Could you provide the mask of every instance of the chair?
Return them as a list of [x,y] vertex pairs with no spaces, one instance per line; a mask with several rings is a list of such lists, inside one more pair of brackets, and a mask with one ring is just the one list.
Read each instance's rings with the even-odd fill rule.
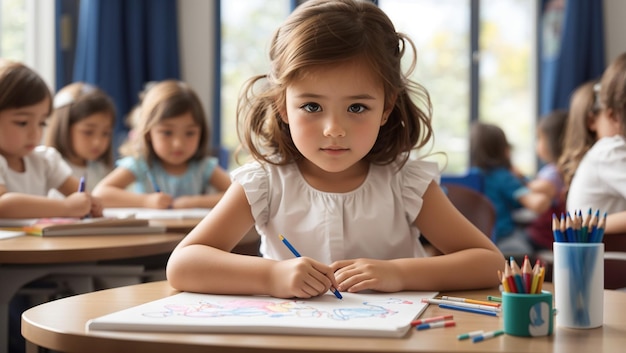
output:
[[[475,190],[469,187],[453,183],[448,184],[441,184],[442,188],[454,206],[474,225],[490,239],[495,224],[496,216],[495,209],[491,202],[486,196]],[[428,252],[432,255],[437,255],[442,254],[429,244],[427,240],[422,237],[422,241]]]
[[471,169],[464,175],[441,175],[441,185],[447,185],[452,184],[465,186],[478,192],[483,193],[484,189],[483,180],[483,176],[477,170]]
[[442,183],[442,186],[447,193],[450,200],[453,204],[465,217],[488,237],[490,238],[495,224],[496,216],[495,209],[490,200],[483,194],[471,188],[457,184],[451,183]]

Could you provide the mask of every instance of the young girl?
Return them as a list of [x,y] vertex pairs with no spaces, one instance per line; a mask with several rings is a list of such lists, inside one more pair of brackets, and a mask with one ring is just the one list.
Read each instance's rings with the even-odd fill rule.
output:
[[537,129],[537,137],[536,152],[538,156],[545,164],[539,171],[533,180],[527,183],[528,188],[534,191],[543,193],[552,201],[550,207],[539,213],[535,219],[531,222],[527,228],[530,241],[535,250],[542,249],[552,249],[554,238],[552,230],[552,218],[553,214],[559,215],[565,211],[565,188],[563,179],[557,168],[556,163],[562,153],[563,147],[563,136],[568,117],[568,111],[564,110],[555,110],[540,119]]
[[[190,208],[210,208],[214,206],[231,183],[227,172],[218,166],[217,158],[207,157],[209,132],[203,108],[195,92],[185,83],[173,80],[167,80],[154,85],[146,94],[141,105],[139,123],[136,137],[131,140],[133,154],[118,161],[116,168],[96,186],[93,194],[102,197],[105,207]],[[133,182],[135,188],[131,191],[125,190]],[[211,186],[216,192],[208,192]]]
[[564,134],[562,155],[559,158],[557,165],[558,170],[562,176],[566,189],[568,189],[574,174],[583,157],[595,142],[597,138],[596,133],[592,128],[598,115],[598,110],[599,102],[596,103],[594,87],[599,87],[599,82],[595,81],[589,81],[579,86],[573,93],[570,100],[569,112]]
[[[0,61],[0,218],[82,217],[90,213],[94,216],[102,216],[101,203],[86,192],[78,192],[79,180],[71,175],[71,169],[63,160],[61,156],[54,148],[39,146],[44,127],[52,107],[51,94],[46,84],[38,74],[22,64],[8,61]],[[48,198],[47,194],[53,187],[68,197],[62,200]]]
[[[626,53],[623,53],[614,60],[604,72],[601,79],[598,97],[600,111],[598,116],[588,127],[596,133],[596,141],[583,157],[572,179],[567,198],[567,210],[579,210],[587,211],[589,208],[610,214],[626,211]],[[607,227],[612,221],[607,219]]]
[[[239,294],[263,294],[284,298],[307,298],[323,294],[333,287],[341,292],[464,289],[496,286],[498,282],[495,272],[502,268],[503,256],[488,239],[455,209],[437,184],[438,170],[436,163],[408,159],[413,147],[423,147],[432,136],[430,99],[424,89],[410,81],[401,68],[401,59],[406,49],[416,55],[412,40],[395,30],[391,21],[378,7],[369,2],[348,0],[326,1],[310,0],[299,6],[275,34],[270,48],[271,70],[267,75],[253,77],[246,86],[238,109],[243,145],[257,160],[232,172],[234,183],[214,209],[175,249],[169,260],[167,274],[171,285],[180,290],[199,292]],[[263,258],[235,254],[229,252],[254,225],[261,236]],[[420,232],[445,255],[426,258],[419,240]],[[283,235],[302,256],[296,258],[278,236]],[[423,109],[413,102],[412,98],[420,98]]]
[[55,96],[53,104],[54,110],[46,134],[46,145],[57,149],[71,168],[73,175],[77,178],[85,177],[85,190],[91,192],[97,183],[112,170],[112,134],[115,118],[115,110],[113,102],[106,93],[94,86],[85,83],[77,82],[69,85],[60,90]]
[[513,170],[510,154],[510,145],[503,130],[498,126],[486,123],[477,122],[472,125],[470,133],[470,158],[474,169],[483,175],[485,194],[492,202],[496,210],[496,224],[492,237],[499,249],[505,254],[518,255],[528,254],[532,252],[528,237],[523,227],[515,222],[513,218],[513,212],[523,207],[536,213],[541,213],[549,207],[551,201],[545,194],[529,189],[526,184],[526,180]]

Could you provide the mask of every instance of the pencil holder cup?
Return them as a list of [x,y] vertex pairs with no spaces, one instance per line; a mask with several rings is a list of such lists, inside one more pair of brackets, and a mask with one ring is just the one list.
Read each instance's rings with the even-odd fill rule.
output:
[[604,243],[570,243],[554,242],[553,247],[554,262],[553,279],[555,295],[555,306],[557,311],[556,322],[558,326],[573,328],[586,329],[602,326],[603,322],[604,260]]
[[543,290],[541,293],[533,294],[527,294],[504,292],[502,294],[502,312],[504,323],[504,332],[510,335],[528,337],[550,336],[553,331],[553,322],[554,318],[552,306],[553,302],[553,298],[552,293]]

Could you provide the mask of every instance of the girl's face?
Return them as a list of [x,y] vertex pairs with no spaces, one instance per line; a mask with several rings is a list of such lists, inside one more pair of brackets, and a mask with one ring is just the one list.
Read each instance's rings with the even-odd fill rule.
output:
[[102,157],[109,147],[111,140],[113,125],[113,119],[109,113],[100,112],[91,115],[73,124],[70,129],[70,136],[73,150],[77,157],[76,160],[71,160],[72,163],[78,165],[85,165],[87,161],[95,161]]
[[295,145],[308,162],[325,172],[335,173],[348,171],[352,168],[362,168],[362,159],[372,148],[377,138],[380,128],[386,121],[392,109],[385,110],[385,100],[383,84],[366,65],[358,61],[352,61],[341,65],[330,65],[312,69],[287,86],[286,93],[286,111],[281,114],[283,121],[288,124]]
[[173,168],[180,167],[186,167],[188,161],[196,152],[198,148],[201,135],[201,128],[196,122],[190,112],[178,116],[163,120],[150,129],[149,136],[153,148],[165,169],[171,172]]
[[5,157],[8,163],[14,170],[16,166],[21,166],[21,158],[32,152],[35,147],[39,145],[49,112],[49,100],[46,99],[34,105],[8,109],[0,111],[0,154]]

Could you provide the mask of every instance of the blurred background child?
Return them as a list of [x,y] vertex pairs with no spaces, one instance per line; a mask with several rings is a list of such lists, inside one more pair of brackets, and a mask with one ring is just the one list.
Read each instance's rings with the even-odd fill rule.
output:
[[[72,174],[77,178],[85,177],[85,191],[92,191],[96,184],[112,170],[112,134],[115,118],[115,107],[110,97],[104,92],[93,85],[77,82],[69,85],[60,90],[55,96],[53,104],[54,110],[46,130],[45,144],[58,150],[72,170]],[[61,195],[55,189],[50,195]]]
[[564,132],[568,117],[568,110],[556,110],[540,119],[537,129],[537,137],[536,152],[539,158],[544,164],[540,169],[534,179],[528,182],[527,187],[533,191],[543,193],[552,201],[550,206],[545,210],[539,212],[526,229],[531,243],[535,250],[544,249],[552,249],[554,238],[552,231],[552,214],[560,215],[565,209],[565,189],[563,179],[557,168],[556,164],[562,153]]
[[[56,149],[39,145],[43,133],[43,129],[52,110],[52,99],[48,86],[38,74],[22,64],[8,61],[0,61],[0,218],[82,217],[90,213],[95,216],[102,216],[102,204],[86,192],[78,192],[79,180],[71,175],[72,171]],[[46,197],[53,187],[68,197],[61,200]]]
[[544,194],[528,188],[525,180],[514,171],[511,159],[511,147],[503,130],[495,125],[481,122],[477,122],[471,125],[470,138],[470,157],[473,169],[483,175],[484,185],[484,193],[492,202],[496,211],[496,222],[492,239],[504,255],[515,255],[532,253],[532,249],[526,232],[523,226],[516,224],[513,218],[513,212],[523,207],[536,213],[540,213],[549,207],[551,200]]
[[[210,134],[204,110],[196,94],[186,83],[174,80],[168,80],[157,83],[147,91],[139,109],[139,120],[135,136],[127,142],[130,144],[121,150],[131,154],[117,161],[116,168],[95,187],[94,194],[102,197],[105,207],[191,208],[212,208],[231,184],[229,174],[219,166],[217,158],[208,156],[208,144]],[[131,191],[125,189],[134,183]]]
[[595,132],[596,140],[584,155],[573,176],[567,197],[567,210],[581,210],[585,213],[589,208],[610,214],[626,211],[626,53],[623,53],[614,60],[604,72],[601,79],[598,94],[598,105],[600,110],[597,117],[589,124],[589,129]]

